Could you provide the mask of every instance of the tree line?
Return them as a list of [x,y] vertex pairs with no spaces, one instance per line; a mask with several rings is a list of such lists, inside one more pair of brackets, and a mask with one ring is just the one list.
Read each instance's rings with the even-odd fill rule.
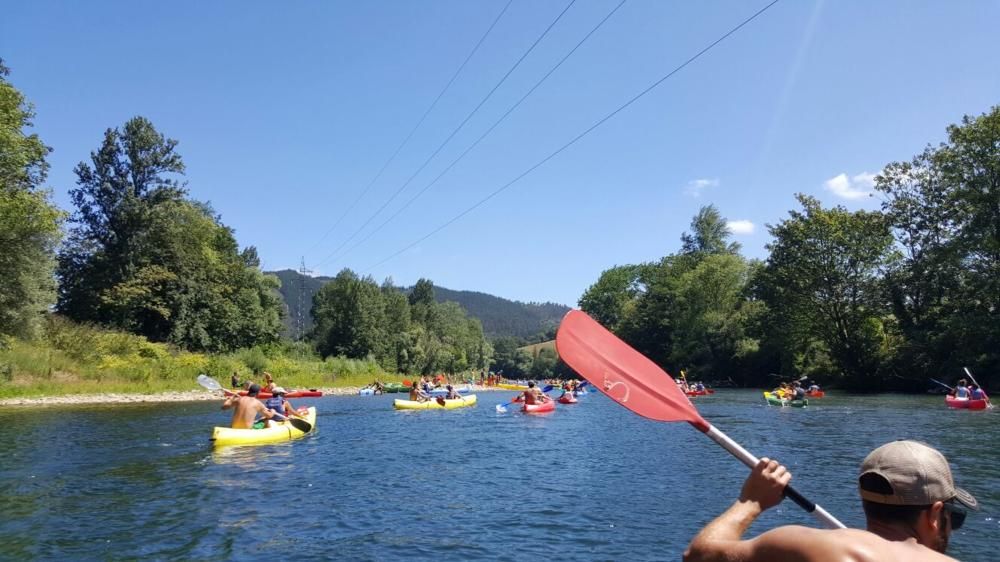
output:
[[[240,248],[233,232],[209,204],[192,198],[182,178],[186,170],[175,140],[167,138],[142,116],[129,119],[121,128],[107,128],[97,149],[75,168],[76,186],[69,191],[75,210],[66,214],[51,202],[51,193],[45,186],[50,148],[30,131],[34,108],[8,80],[9,70],[0,63],[0,336],[30,338],[42,336],[51,310],[72,321],[132,333],[188,351],[223,353],[250,348],[274,349],[281,336],[283,310],[277,277],[263,273],[255,247]],[[319,355],[376,360],[385,370],[405,373],[456,372],[488,366],[491,350],[479,324],[454,303],[434,303],[432,283],[422,279],[409,298],[388,281],[381,286],[345,270],[314,297],[312,311],[316,325],[309,338]]]
[[803,376],[854,391],[925,390],[929,377],[955,379],[964,375],[963,367],[970,367],[984,385],[1000,368],[1000,106],[947,128],[948,141],[929,147],[909,161],[889,163],[875,179],[875,188],[883,202],[879,211],[849,211],[842,207],[824,208],[816,198],[798,194],[799,208],[768,229],[772,237],[765,260],[743,258],[738,244],[730,242],[725,220],[714,206],[703,207],[682,237],[680,250],[653,263],[615,266],[607,270],[586,291],[578,304],[586,311],[673,374],[684,368],[691,377],[759,386]]
[[[923,389],[928,377],[953,379],[968,365],[984,383],[1000,366],[1000,107],[947,128],[948,140],[907,160],[888,164],[874,182],[883,203],[878,212],[825,208],[814,198],[799,194],[798,207],[770,229],[766,260],[746,259],[715,206],[703,207],[681,239],[680,250],[652,263],[618,265],[605,271],[583,295],[578,305],[670,372],[684,369],[693,377],[755,386],[803,376],[853,390]],[[142,116],[105,131],[98,148],[76,167],[72,214],[56,208],[45,185],[50,149],[31,130],[34,108],[8,80],[9,72],[0,60],[0,337],[37,338],[52,311],[75,321],[133,333],[186,350],[218,353],[272,344],[280,340],[282,311],[277,278],[262,272],[255,247],[242,247],[211,206],[190,196],[178,147]],[[318,355],[377,360],[384,369],[408,374],[490,368],[513,377],[569,374],[550,349],[527,355],[518,339],[486,340],[481,324],[454,303],[435,303],[433,283],[422,279],[408,296],[388,279],[381,284],[346,269],[314,296],[311,311],[315,324],[307,339]]]

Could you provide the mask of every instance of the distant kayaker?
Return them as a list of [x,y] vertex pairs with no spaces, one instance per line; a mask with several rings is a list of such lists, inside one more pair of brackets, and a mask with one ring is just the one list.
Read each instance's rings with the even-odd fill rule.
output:
[[976,400],[982,400],[987,398],[985,392],[976,384],[974,383],[970,385],[970,395],[971,399]]
[[265,371],[263,372],[264,378],[264,391],[271,392],[275,385],[272,375],[269,372]]
[[448,400],[461,399],[462,397],[456,389],[450,383],[446,387],[447,393],[445,397]]
[[222,410],[234,409],[231,427],[235,429],[248,429],[252,428],[256,419],[258,414],[265,418],[269,419],[274,416],[274,412],[269,409],[261,402],[256,398],[260,391],[260,386],[252,383],[247,389],[247,396],[242,396],[235,394],[229,395],[225,400],[222,406]]
[[409,400],[417,402],[424,402],[430,399],[429,395],[420,387],[420,381],[414,381],[410,390],[409,395]]
[[540,404],[546,401],[548,399],[541,390],[536,385],[534,381],[528,381],[528,388],[523,392],[525,404]]
[[804,400],[806,396],[805,390],[802,387],[798,381],[794,381],[792,387],[792,400]]
[[744,484],[738,501],[703,529],[692,541],[684,555],[685,562],[736,560],[748,562],[776,560],[882,562],[901,561],[914,562],[955,560],[944,555],[951,533],[961,527],[966,517],[965,508],[978,509],[976,498],[955,486],[948,462],[940,452],[921,442],[902,440],[888,443],[872,451],[862,462],[858,483],[868,530],[850,529],[823,530],[791,525],[778,527],[749,540],[741,540],[742,536],[760,514],[782,501],[782,493],[792,476],[783,465],[765,458],[761,459]]
[[291,402],[284,398],[287,392],[283,387],[275,386],[272,390],[272,397],[264,401],[264,406],[275,413],[272,418],[267,420],[267,427],[273,427],[278,421],[283,421],[292,416],[300,417],[297,411],[291,403]]
[[958,400],[969,400],[969,390],[966,379],[960,379],[957,384],[953,391],[953,396]]

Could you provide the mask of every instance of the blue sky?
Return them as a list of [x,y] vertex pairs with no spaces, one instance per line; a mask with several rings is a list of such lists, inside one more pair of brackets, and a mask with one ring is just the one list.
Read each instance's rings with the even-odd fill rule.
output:
[[565,8],[569,1],[514,0],[468,64],[400,153],[342,223],[331,229],[421,117],[508,0],[361,1],[357,2],[20,2],[7,5],[0,26],[0,54],[12,70],[11,80],[37,106],[36,130],[53,149],[49,182],[58,204],[69,210],[74,166],[98,147],[103,131],[141,114],[179,143],[191,197],[211,202],[242,245],[256,245],[267,269],[298,268],[301,259],[319,274],[333,275],[343,267],[408,286],[422,276],[449,288],[482,291],[513,299],[573,304],[608,266],[655,260],[680,248],[680,236],[700,207],[712,202],[733,225],[734,236],[749,257],[766,257],[767,227],[788,215],[798,191],[850,209],[877,208],[878,200],[867,196],[873,173],[944,139],[946,125],[1000,103],[1000,2],[783,1],[565,151],[447,228],[390,258],[513,179],[761,8],[766,2],[694,2],[628,1],[494,131],[393,221],[371,232],[449,165],[617,5],[619,0],[577,0],[525,60],[403,192],[352,241],[344,243],[416,171]]

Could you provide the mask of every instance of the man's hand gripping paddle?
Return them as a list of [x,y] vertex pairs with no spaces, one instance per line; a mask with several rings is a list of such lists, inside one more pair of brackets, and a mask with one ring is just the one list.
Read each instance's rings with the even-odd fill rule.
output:
[[[653,420],[667,422],[686,421],[705,434],[750,468],[758,465],[758,459],[701,417],[691,402],[665,372],[650,360],[619,339],[580,310],[570,310],[563,319],[557,333],[556,344],[559,357],[593,385],[613,400],[635,413]],[[821,523],[830,528],[846,528],[843,524],[822,508],[787,486],[783,494],[811,514]]]

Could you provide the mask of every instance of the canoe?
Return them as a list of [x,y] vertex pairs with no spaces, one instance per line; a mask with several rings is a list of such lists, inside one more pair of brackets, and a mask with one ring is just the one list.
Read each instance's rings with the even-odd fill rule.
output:
[[444,406],[434,399],[423,402],[395,399],[393,404],[395,409],[406,410],[441,409],[453,409],[472,406],[476,404],[477,398],[476,394],[472,394],[459,399],[444,400]]
[[[446,396],[448,392],[446,388],[440,387],[442,388],[435,388],[427,392],[432,397],[442,396]],[[472,390],[470,386],[466,385],[461,387],[455,387],[455,390],[460,394],[468,394]]]
[[706,389],[704,390],[690,390],[685,393],[689,396],[698,396],[714,394],[714,389]]
[[987,409],[987,400],[985,399],[974,400],[970,399],[965,400],[957,399],[949,395],[945,397],[946,405],[950,408],[960,409],[981,410]]
[[818,391],[808,391],[806,392],[806,396],[812,398],[823,398],[825,395],[825,391],[820,390]]
[[555,411],[555,400],[550,399],[540,404],[522,404],[522,411],[526,413],[541,413]]
[[509,390],[527,390],[529,386],[523,385],[501,383],[496,385],[497,389],[498,388]]
[[558,402],[565,404],[574,404],[578,403],[578,400],[572,396],[572,393],[568,393],[558,398]]
[[376,392],[374,388],[369,387],[367,388],[363,388],[359,390],[358,394],[364,396],[371,396],[376,394]]
[[410,387],[397,383],[386,383],[384,386],[384,393],[396,393],[409,392]]
[[[235,429],[228,427],[214,427],[211,440],[215,446],[264,444],[269,443],[281,442],[302,437],[306,434],[286,421],[277,423],[275,427],[259,429]],[[314,432],[316,421],[316,407],[310,407],[304,419],[310,423]]]
[[808,400],[789,400],[780,398],[776,396],[771,392],[765,392],[762,394],[769,405],[786,407],[784,406],[799,407],[806,407],[808,404]]
[[[312,397],[323,397],[323,391],[313,390],[294,390],[289,392],[284,396],[287,398]],[[272,393],[263,391],[258,393],[257,398],[262,399],[267,399],[272,397]],[[247,395],[247,391],[238,391],[241,396]]]

